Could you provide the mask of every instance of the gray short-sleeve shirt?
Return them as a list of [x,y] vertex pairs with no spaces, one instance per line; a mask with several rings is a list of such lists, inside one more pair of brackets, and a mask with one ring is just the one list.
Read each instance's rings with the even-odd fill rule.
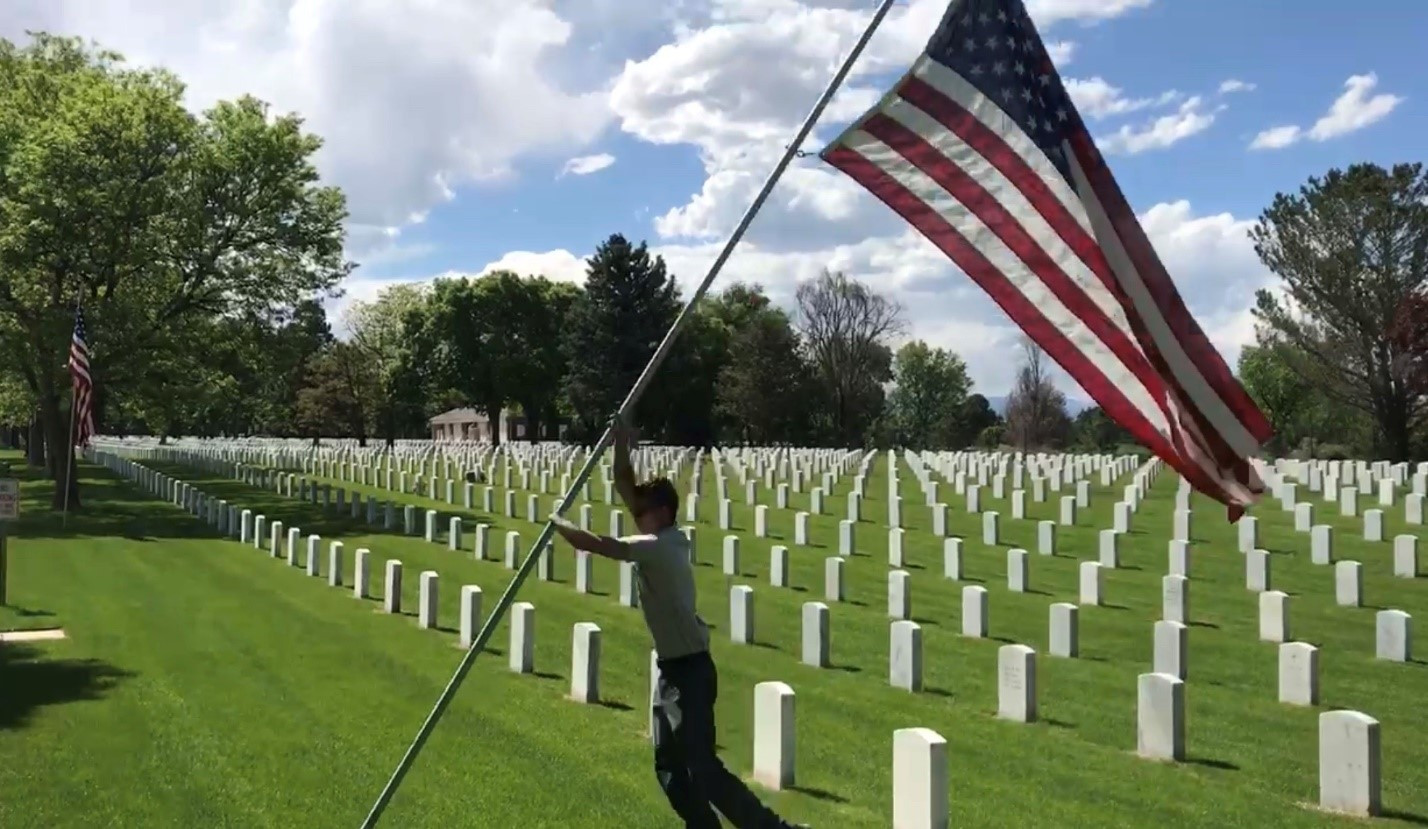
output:
[[697,595],[688,539],[678,527],[670,526],[655,534],[627,536],[620,539],[627,547],[630,559],[636,566],[640,606],[660,658],[667,659],[707,651],[709,642],[707,625],[697,613]]

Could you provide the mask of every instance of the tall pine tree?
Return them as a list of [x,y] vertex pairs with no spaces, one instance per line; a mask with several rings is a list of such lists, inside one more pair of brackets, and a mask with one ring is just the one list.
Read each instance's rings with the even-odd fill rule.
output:
[[[587,263],[586,295],[574,306],[565,339],[569,369],[566,393],[584,434],[593,437],[619,405],[644,368],[680,310],[679,293],[661,258],[650,254],[644,241],[636,246],[617,233],[600,245]],[[640,402],[633,420],[651,437],[666,431],[682,354],[676,349]]]

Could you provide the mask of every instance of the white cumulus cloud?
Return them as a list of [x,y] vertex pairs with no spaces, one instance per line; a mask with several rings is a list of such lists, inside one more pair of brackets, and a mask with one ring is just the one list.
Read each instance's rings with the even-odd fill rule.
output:
[[1222,108],[1206,109],[1200,95],[1185,100],[1175,112],[1154,118],[1140,125],[1123,125],[1115,131],[1098,139],[1098,145],[1105,153],[1132,155],[1152,150],[1164,149],[1207,130],[1214,122]]
[[1257,88],[1255,84],[1236,79],[1227,79],[1220,84],[1217,91],[1221,94],[1229,94],[1239,92],[1248,92],[1253,91]]
[[603,170],[613,165],[616,160],[613,155],[606,153],[582,156],[569,159],[563,166],[560,175],[569,175],[584,176]]
[[1296,125],[1282,125],[1262,130],[1251,140],[1250,149],[1278,149],[1290,146],[1303,139],[1322,142],[1366,128],[1384,119],[1404,101],[1403,97],[1388,93],[1373,93],[1378,83],[1377,74],[1371,73],[1350,76],[1344,83],[1344,90],[1333,102],[1326,113],[1306,130]]

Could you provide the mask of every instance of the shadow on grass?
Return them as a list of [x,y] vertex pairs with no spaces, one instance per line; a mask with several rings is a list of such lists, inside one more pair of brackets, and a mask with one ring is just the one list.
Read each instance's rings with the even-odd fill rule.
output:
[[1188,757],[1185,762],[1189,764],[1221,770],[1232,771],[1237,771],[1241,770],[1238,765],[1226,761],[1195,757]]
[[848,800],[834,793],[825,790],[812,787],[794,785],[787,788],[793,791],[811,797],[817,800],[841,804],[846,804]]
[[1421,815],[1390,809],[1385,809],[1380,812],[1380,817],[1396,820],[1416,825],[1428,826],[1428,818]]
[[1097,606],[1107,609],[1124,611],[1129,610],[1128,606],[1124,605],[1108,603],[1103,602]]
[[47,659],[45,651],[28,645],[8,643],[0,646],[0,687],[6,690],[0,697],[0,729],[24,728],[34,711],[43,706],[79,701],[99,699],[121,680],[136,675],[104,661],[93,659]]
[[1048,718],[1042,718],[1042,722],[1051,727],[1072,730],[1078,727],[1074,723],[1054,718]]
[[614,700],[602,700],[597,700],[597,704],[601,707],[618,711],[634,711],[633,707],[625,703]]
[[146,541],[161,538],[192,538],[211,537],[217,534],[202,522],[176,508],[155,509],[159,501],[129,488],[105,468],[82,465],[75,472],[82,477],[79,506],[72,506],[67,516],[48,508],[54,482],[34,481],[26,483],[25,498],[39,500],[44,506],[30,506],[10,528],[12,538],[56,538],[121,537],[135,541]]
[[849,673],[861,673],[862,669],[859,667],[851,665],[828,665],[829,669]]

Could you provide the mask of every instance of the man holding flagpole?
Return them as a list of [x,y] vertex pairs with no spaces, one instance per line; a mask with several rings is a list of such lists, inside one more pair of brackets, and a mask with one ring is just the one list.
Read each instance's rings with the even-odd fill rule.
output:
[[676,525],[679,497],[672,482],[663,477],[637,484],[630,458],[631,430],[617,419],[613,425],[613,480],[623,502],[632,515],[641,534],[617,538],[590,533],[558,515],[550,518],[557,532],[576,549],[636,565],[640,607],[653,638],[660,672],[656,698],[653,704],[655,766],[658,779],[672,807],[690,829],[720,829],[716,809],[738,829],[797,829],[763,804],[745,783],[724,766],[716,754],[714,708],[717,695],[717,672],[709,651],[708,628],[696,610],[696,588],[688,540]]

